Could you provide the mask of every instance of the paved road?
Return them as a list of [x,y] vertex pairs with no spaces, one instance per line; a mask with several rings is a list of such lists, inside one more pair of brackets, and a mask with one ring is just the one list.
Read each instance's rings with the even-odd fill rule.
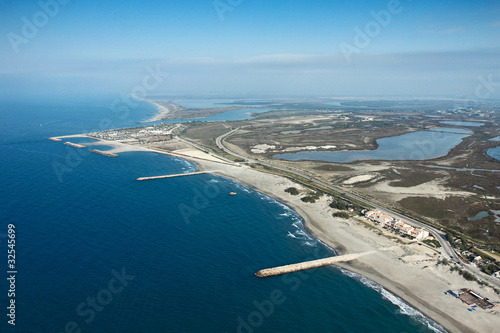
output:
[[244,160],[249,163],[254,163],[280,170],[302,177],[308,180],[352,198],[375,208],[388,215],[407,221],[408,223],[426,230],[439,241],[442,250],[442,254],[460,264],[466,270],[500,289],[500,282],[497,278],[485,274],[476,267],[462,261],[445,237],[445,234],[439,230],[433,227],[409,217],[408,217],[355,195],[347,192],[337,187],[323,182],[307,175],[288,169],[257,160],[248,158],[230,150],[223,145],[223,140],[240,129],[239,127],[238,127],[216,138],[216,143],[219,148],[229,154]]

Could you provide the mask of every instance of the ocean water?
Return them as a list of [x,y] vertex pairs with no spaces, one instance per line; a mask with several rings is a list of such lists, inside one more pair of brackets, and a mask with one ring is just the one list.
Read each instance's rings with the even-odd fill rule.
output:
[[[332,251],[306,233],[299,215],[281,203],[227,179],[207,174],[195,176],[141,182],[134,180],[138,177],[194,171],[194,166],[187,161],[154,153],[136,152],[123,153],[117,158],[107,157],[47,140],[51,136],[90,132],[100,129],[134,126],[152,111],[151,105],[140,103],[127,114],[110,109],[113,97],[93,100],[17,101],[0,101],[0,148],[1,164],[0,247],[7,251],[7,224],[14,224],[16,232],[16,326],[10,326],[4,313],[0,332],[316,332],[442,332],[440,327],[374,283],[358,275],[332,267],[263,279],[253,276],[258,269],[332,255]],[[8,283],[4,278],[1,301],[6,314]],[[237,196],[227,196],[230,191],[238,192]]]

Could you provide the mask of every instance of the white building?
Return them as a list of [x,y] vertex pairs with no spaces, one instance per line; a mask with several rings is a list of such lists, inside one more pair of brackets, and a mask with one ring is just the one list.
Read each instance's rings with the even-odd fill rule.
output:
[[365,215],[370,219],[375,222],[381,223],[379,224],[383,227],[384,227],[386,223],[393,221],[393,218],[387,215],[382,213],[379,211],[368,211]]
[[414,237],[417,240],[422,240],[428,237],[429,237],[429,232],[423,229],[413,229],[410,234],[410,236]]

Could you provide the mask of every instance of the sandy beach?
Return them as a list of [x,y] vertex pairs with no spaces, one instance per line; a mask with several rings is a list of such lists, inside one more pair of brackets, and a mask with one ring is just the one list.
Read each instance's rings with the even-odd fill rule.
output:
[[304,203],[299,196],[293,196],[283,191],[290,186],[301,188],[297,184],[285,178],[260,172],[246,167],[222,166],[204,162],[199,164],[202,170],[218,170],[213,172],[248,186],[253,185],[257,191],[277,199],[292,208],[304,218],[306,227],[309,232],[340,254],[356,253],[393,247],[395,250],[377,252],[360,258],[350,263],[339,263],[338,266],[364,276],[380,285],[444,327],[448,332],[494,332],[500,325],[500,309],[468,311],[468,306],[450,295],[445,295],[446,290],[458,290],[462,288],[472,288],[492,300],[500,299],[491,288],[479,286],[476,282],[467,281],[455,272],[450,272],[449,266],[436,265],[438,258],[443,258],[436,251],[416,244],[404,245],[384,236],[380,236],[362,223],[352,219],[346,220],[332,217],[333,209],[328,206],[328,200],[325,196],[315,203]]
[[[437,260],[445,258],[437,251],[415,243],[407,245],[382,235],[361,220],[352,219],[348,220],[332,217],[334,210],[328,206],[330,199],[323,195],[317,203],[305,203],[300,200],[300,195],[294,196],[284,191],[288,187],[303,188],[286,178],[257,171],[245,165],[223,163],[212,157],[201,160],[199,152],[191,154],[187,148],[182,155],[172,154],[190,160],[198,166],[198,171],[205,171],[232,179],[246,186],[254,186],[257,191],[272,197],[289,206],[304,218],[306,227],[310,233],[335,250],[339,254],[345,254],[376,251],[351,262],[337,264],[337,266],[361,275],[375,282],[445,328],[449,332],[495,332],[500,326],[500,309],[468,311],[469,307],[453,296],[445,295],[446,290],[458,290],[464,288],[471,288],[494,301],[500,300],[500,296],[494,293],[492,288],[480,286],[475,282],[467,281],[457,273],[450,271],[449,266],[437,265]],[[167,152],[110,141],[100,143],[118,147],[112,152],[137,151],[151,151],[167,154]],[[392,248],[383,252],[378,250]]]
[[181,108],[182,107],[178,105],[173,103],[167,103],[164,105],[154,102],[150,100],[144,99],[144,101],[145,101],[156,106],[158,110],[158,114],[154,116],[153,117],[143,121],[140,123],[145,123],[159,121],[161,120],[168,119],[169,115],[177,110]]

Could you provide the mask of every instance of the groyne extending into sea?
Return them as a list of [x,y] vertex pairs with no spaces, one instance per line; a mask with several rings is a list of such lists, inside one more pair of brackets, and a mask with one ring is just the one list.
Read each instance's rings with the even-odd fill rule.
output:
[[345,262],[353,260],[363,256],[377,252],[378,251],[373,250],[366,252],[336,256],[315,260],[299,263],[287,265],[271,268],[260,270],[254,274],[259,277],[265,277],[278,275],[300,271],[315,268],[329,265],[340,262]]
[[84,145],[74,143],[67,141],[63,143],[66,145],[71,146],[77,148],[86,148],[86,146]]
[[110,157],[118,157],[118,155],[113,153],[99,150],[95,149],[90,150],[91,152],[99,154]]
[[139,181],[149,180],[160,179],[169,178],[186,176],[202,174],[208,173],[208,171],[198,171],[200,172],[195,172],[178,174],[164,175],[158,176],[144,177],[140,177],[136,179]]

